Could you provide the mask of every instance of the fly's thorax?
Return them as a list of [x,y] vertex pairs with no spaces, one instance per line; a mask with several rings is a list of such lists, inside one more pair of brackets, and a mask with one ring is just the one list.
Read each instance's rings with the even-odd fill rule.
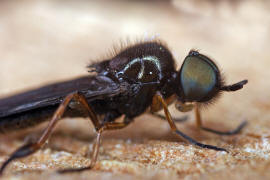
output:
[[141,83],[148,83],[159,84],[166,76],[170,76],[170,72],[175,72],[175,62],[172,55],[168,49],[162,43],[153,41],[154,42],[143,42],[136,44],[130,46],[124,49],[111,58],[108,65],[109,74],[113,76],[120,81],[125,80],[130,82]]
[[128,62],[120,71],[115,74],[118,78],[122,78],[131,80],[133,81],[146,83],[153,82],[158,82],[161,80],[162,76],[162,71],[160,62],[157,56],[145,56],[141,57],[135,58]]
[[176,74],[175,63],[173,56],[167,47],[158,41],[153,41],[151,42],[140,42],[125,48],[118,52],[112,57],[105,61],[107,62],[93,65],[97,73],[101,73],[111,79],[116,83],[127,83],[132,87],[128,94],[122,94],[114,99],[114,103],[116,103],[117,109],[121,109],[121,113],[128,115],[128,117],[134,117],[144,112],[151,102],[153,97],[157,91],[160,91],[165,99],[175,93],[174,86],[174,75]]

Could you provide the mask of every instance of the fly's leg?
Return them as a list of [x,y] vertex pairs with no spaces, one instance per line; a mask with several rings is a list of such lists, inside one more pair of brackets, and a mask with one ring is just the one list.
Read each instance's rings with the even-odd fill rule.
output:
[[[72,93],[67,96],[60,105],[54,114],[47,127],[40,138],[39,139],[36,143],[31,143],[24,145],[15,151],[2,165],[0,169],[0,175],[2,174],[4,170],[10,162],[16,159],[20,158],[25,157],[32,154],[41,148],[48,139],[51,134],[53,129],[59,120],[60,120],[72,99],[76,102],[80,103],[81,107],[83,107],[87,112],[90,119],[94,125],[95,128],[98,133],[102,126],[99,121],[95,113],[88,104],[84,96],[77,92],[76,93]],[[100,134],[98,134],[98,141],[100,141]]]
[[[188,116],[182,116],[184,117],[176,118],[172,118],[174,122],[178,123],[179,122],[184,122],[188,120]],[[151,113],[151,115],[152,115],[163,120],[168,120],[165,118],[167,117],[160,114],[155,113]]]
[[88,170],[92,169],[95,165],[97,160],[98,155],[100,146],[101,136],[103,129],[102,127],[97,133],[97,135],[96,140],[94,144],[91,158],[91,162],[89,166],[87,167],[80,168],[74,169],[68,169],[60,170],[57,172],[61,173],[74,172],[79,172],[84,170]]
[[[151,106],[150,107],[150,111],[149,113],[154,116],[163,120],[166,120],[166,117],[157,113],[159,111],[163,109],[162,105],[156,97],[155,95],[152,100]],[[174,102],[176,98],[174,95],[164,100],[166,103],[168,105]],[[174,118],[172,119],[176,122],[183,122],[187,120],[188,118],[188,116],[183,116],[185,117],[178,118]]]
[[196,121],[197,127],[205,131],[207,131],[215,134],[222,135],[233,135],[237,134],[247,125],[247,121],[244,121],[234,129],[230,131],[220,131],[205,127],[202,124],[200,112],[198,105],[198,103],[197,105],[196,103],[194,111],[195,110]]
[[167,105],[165,101],[160,93],[158,93],[155,95],[159,102],[162,104],[166,118],[170,126],[172,131],[177,135],[180,136],[192,144],[193,144],[202,148],[211,149],[218,151],[222,151],[229,152],[226,149],[217,147],[216,146],[204,144],[200,143],[178,130],[173,120],[172,119],[171,115],[168,109]]
[[100,137],[102,132],[108,130],[115,130],[124,128],[128,125],[129,125],[132,120],[126,117],[125,118],[123,122],[109,122],[105,124],[104,125],[103,127],[99,129],[97,137],[96,142],[93,147],[92,157],[91,158],[91,162],[89,166],[81,168],[73,169],[66,169],[58,171],[60,173],[78,172],[85,171],[83,170],[88,170],[92,169],[95,165],[96,163],[99,150],[100,144]]

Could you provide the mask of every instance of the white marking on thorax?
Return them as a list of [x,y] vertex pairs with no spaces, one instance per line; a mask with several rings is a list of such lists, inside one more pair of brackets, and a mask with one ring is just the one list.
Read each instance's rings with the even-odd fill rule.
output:
[[[138,62],[140,62],[141,66],[140,72],[138,74],[137,78],[140,79],[143,77],[145,68],[144,61],[149,61],[153,63],[155,65],[159,72],[159,77],[161,80],[161,66],[158,58],[154,56],[145,56],[147,57],[140,58],[136,58],[129,62],[124,68],[121,72],[121,73],[125,73],[125,71],[126,71],[134,64]],[[151,72],[148,74],[152,74],[152,72]]]

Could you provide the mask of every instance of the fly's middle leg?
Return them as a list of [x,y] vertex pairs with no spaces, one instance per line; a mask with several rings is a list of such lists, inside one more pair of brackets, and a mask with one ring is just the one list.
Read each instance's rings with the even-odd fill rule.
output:
[[125,117],[123,122],[109,122],[105,123],[103,127],[100,128],[97,132],[97,138],[95,144],[94,144],[92,153],[91,162],[89,166],[81,168],[76,168],[66,169],[58,171],[58,172],[63,173],[76,172],[80,172],[85,170],[89,170],[93,168],[95,165],[97,160],[100,144],[100,138],[103,131],[110,130],[115,130],[124,128],[132,122],[132,119]]

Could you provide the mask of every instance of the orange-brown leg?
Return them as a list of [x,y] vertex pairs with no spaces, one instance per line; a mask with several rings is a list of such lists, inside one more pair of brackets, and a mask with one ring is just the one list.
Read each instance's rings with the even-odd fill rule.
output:
[[[173,118],[173,121],[177,123],[184,122],[188,120],[188,116],[186,114],[185,116],[177,118]],[[166,116],[156,113],[149,113],[152,115],[163,120],[166,120],[167,122]]]
[[[159,111],[163,109],[162,104],[161,104],[156,96],[154,96],[152,100],[151,106],[150,108],[150,112],[149,112],[150,114],[163,120],[166,120],[166,117],[157,113]],[[174,102],[176,98],[174,95],[172,96],[168,97],[170,98],[165,99],[166,104],[168,105]],[[173,118],[174,122],[183,122],[187,120],[188,118],[188,116],[183,116],[185,117],[177,118]]]
[[193,144],[202,148],[212,149],[218,151],[224,151],[229,152],[226,149],[217,147],[215,146],[204,144],[200,143],[178,130],[173,120],[172,119],[171,115],[168,109],[167,105],[165,101],[160,93],[158,93],[157,92],[156,97],[162,105],[163,107],[166,118],[170,126],[172,131],[177,135],[180,136],[192,144]]
[[92,169],[95,165],[97,160],[100,144],[100,138],[103,131],[108,130],[114,130],[121,129],[127,126],[132,120],[126,117],[125,118],[123,122],[118,122],[106,123],[102,128],[101,127],[97,133],[97,138],[95,143],[93,147],[92,157],[91,158],[91,162],[89,166],[81,168],[69,169],[60,170],[59,172],[61,173],[78,172],[86,170],[88,170]]
[[233,135],[237,134],[247,125],[247,121],[243,121],[238,127],[233,130],[229,131],[219,131],[205,127],[202,124],[200,112],[198,104],[195,104],[195,114],[197,127],[201,129],[215,134],[222,135]]
[[77,172],[85,170],[89,170],[93,168],[95,166],[99,152],[101,137],[102,131],[103,133],[103,128],[101,128],[97,133],[97,135],[96,140],[94,144],[91,158],[91,162],[89,166],[81,168],[74,168],[61,170],[57,171],[60,173]]
[[[85,108],[96,130],[99,131],[102,126],[101,125],[96,115],[89,105],[88,104],[84,96],[76,92],[76,93],[69,94],[60,105],[54,114],[47,127],[38,141],[35,143],[26,144],[18,149],[11,155],[9,159],[6,160],[3,164],[0,169],[0,175],[1,175],[8,164],[12,161],[19,158],[25,157],[35,152],[41,148],[47,140],[52,132],[53,129],[58,121],[63,115],[69,103],[73,100],[79,103],[80,103],[81,107]],[[98,142],[100,137],[98,133]]]

